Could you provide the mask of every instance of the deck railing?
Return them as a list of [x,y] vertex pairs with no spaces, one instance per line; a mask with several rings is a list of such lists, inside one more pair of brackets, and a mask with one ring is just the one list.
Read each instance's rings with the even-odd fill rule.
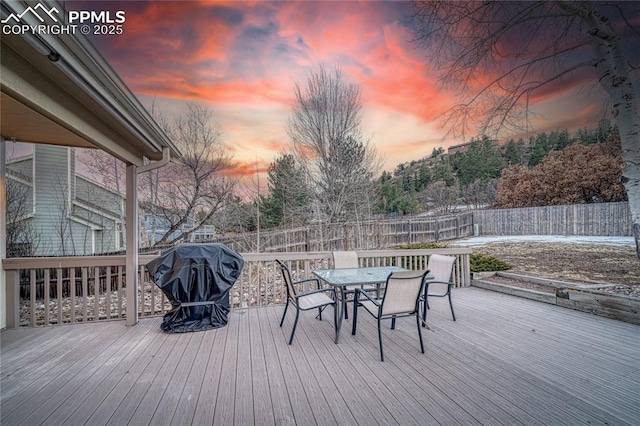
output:
[[[16,258],[3,260],[3,266],[7,273],[7,327],[30,326],[46,326],[50,325],[126,319],[125,256],[97,256],[92,257],[36,258]],[[245,263],[241,276],[232,288],[230,296],[233,308],[257,307],[284,303],[285,292],[281,274],[274,260],[278,259],[288,264],[295,279],[310,278],[313,269],[330,267],[331,252],[288,252],[284,253],[242,253]],[[455,286],[460,287],[470,286],[469,254],[472,250],[464,248],[450,249],[408,250],[368,250],[358,251],[360,266],[385,266],[396,265],[411,269],[425,269],[430,255],[436,253],[454,255],[458,258],[454,276]],[[146,265],[155,255],[141,255],[139,259],[139,271],[138,308],[140,317],[163,315],[171,309],[170,303],[150,279]]]

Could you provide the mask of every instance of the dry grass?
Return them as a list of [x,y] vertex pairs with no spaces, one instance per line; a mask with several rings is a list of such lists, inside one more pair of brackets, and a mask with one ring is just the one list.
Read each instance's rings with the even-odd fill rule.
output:
[[560,279],[592,281],[602,283],[610,283],[632,285],[640,285],[640,260],[636,257],[635,248],[601,245],[550,243],[528,243],[493,243],[474,248],[474,251],[494,256],[508,263],[512,266],[511,272],[525,272],[534,273],[538,275]]

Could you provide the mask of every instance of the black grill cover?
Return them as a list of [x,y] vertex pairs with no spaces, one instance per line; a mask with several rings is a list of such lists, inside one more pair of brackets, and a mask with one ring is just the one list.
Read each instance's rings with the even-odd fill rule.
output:
[[222,244],[182,244],[170,249],[147,264],[152,280],[162,290],[173,306],[172,310],[165,315],[161,327],[164,332],[175,333],[198,331],[222,327],[227,324],[230,309],[229,294],[231,288],[240,275],[244,262],[240,255]]

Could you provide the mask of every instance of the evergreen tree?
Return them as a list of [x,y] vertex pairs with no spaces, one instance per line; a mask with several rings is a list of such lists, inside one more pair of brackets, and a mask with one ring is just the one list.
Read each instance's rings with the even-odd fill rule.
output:
[[467,152],[461,154],[457,160],[457,176],[462,186],[465,186],[477,180],[485,182],[491,179],[499,177],[501,172],[507,165],[499,150],[493,147],[492,143],[487,137],[483,137],[483,139],[474,141],[471,143]]
[[430,183],[431,179],[431,177],[428,169],[425,163],[423,162],[419,170],[418,177],[419,184],[417,187],[418,190],[421,190],[425,188]]
[[552,146],[552,149],[561,150],[572,144],[573,140],[569,137],[569,132],[565,129],[557,131],[554,131],[549,134],[548,142],[549,146]]
[[453,167],[447,159],[444,159],[437,164],[434,169],[434,181],[444,181],[447,187],[453,185],[455,179],[453,173]]
[[510,139],[506,146],[505,151],[505,159],[508,165],[518,165],[522,164],[522,159],[520,151],[516,143],[513,139]]
[[541,162],[548,153],[553,149],[553,145],[549,141],[548,135],[545,133],[539,133],[535,138],[531,137],[529,144],[530,152],[530,156],[528,164],[529,167],[533,167]]
[[437,147],[439,148],[434,148],[430,156],[430,158],[436,158],[442,154],[444,153],[444,149],[441,147]]
[[415,191],[414,182],[411,175],[407,173],[404,173],[401,178],[402,184],[402,188],[405,193],[411,193]]
[[270,165],[268,171],[268,179],[269,197],[261,197],[260,209],[262,216],[262,223],[264,227],[271,227],[286,224],[305,222],[311,200],[310,191],[305,172],[296,162],[293,154],[283,154],[274,160]]

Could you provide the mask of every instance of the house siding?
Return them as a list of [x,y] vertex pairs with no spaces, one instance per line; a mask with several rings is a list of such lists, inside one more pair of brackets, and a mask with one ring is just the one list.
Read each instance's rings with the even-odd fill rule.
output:
[[69,239],[73,233],[72,225],[66,219],[69,210],[68,199],[68,170],[67,149],[53,146],[39,144],[34,146],[34,175],[35,209],[36,213],[33,220],[35,228],[39,234],[38,255],[71,255],[73,245]]
[[76,199],[85,201],[98,207],[105,210],[104,214],[113,216],[121,220],[124,218],[123,201],[123,197],[114,191],[107,190],[97,183],[80,176],[77,176],[75,180],[76,184]]
[[33,204],[33,215],[30,220],[37,234],[35,255],[44,256],[87,255],[112,252],[122,249],[117,234],[124,216],[122,197],[85,178],[76,176],[75,153],[73,149],[49,145],[35,145],[32,156],[9,164],[9,169],[32,180],[32,187],[22,184],[29,193],[29,202]]
[[8,170],[12,171],[19,174],[32,179],[33,175],[33,155],[30,155],[19,158],[12,160],[7,161],[7,166]]

